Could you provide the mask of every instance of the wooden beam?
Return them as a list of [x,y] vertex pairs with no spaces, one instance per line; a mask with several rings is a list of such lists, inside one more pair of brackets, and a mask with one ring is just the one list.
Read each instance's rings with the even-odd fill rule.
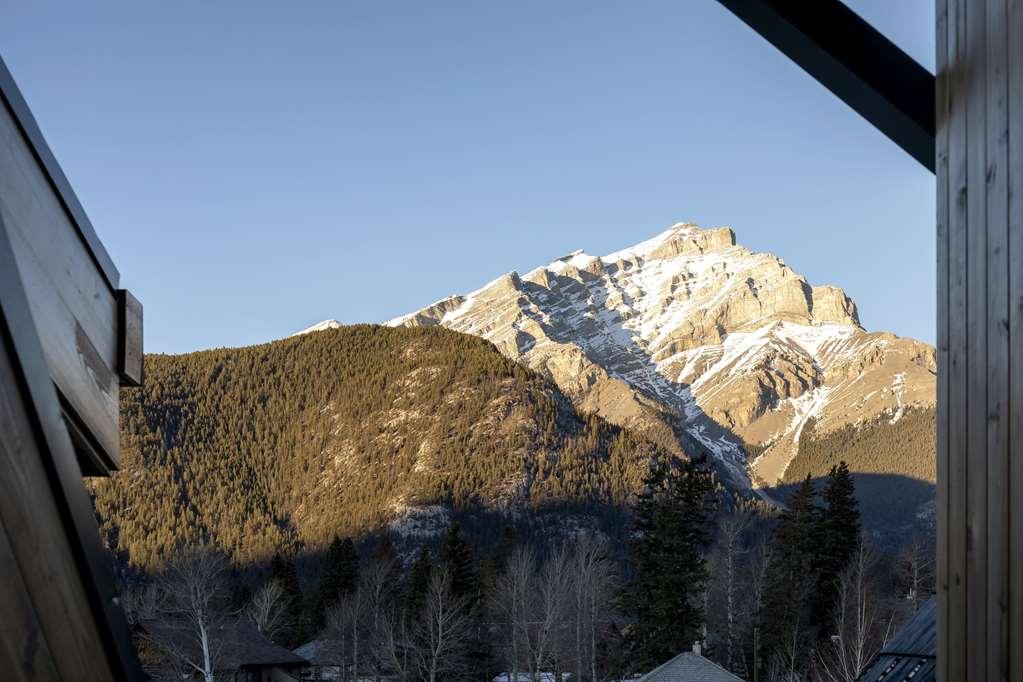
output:
[[718,0],[725,6],[932,172],[935,168],[935,77],[839,0]]
[[142,385],[144,360],[143,343],[143,306],[129,291],[122,289],[117,291],[118,329],[117,369],[121,386],[138,386]]
[[91,258],[111,289],[117,289],[119,284],[119,273],[112,260],[102,243],[76,195],[44,138],[31,112],[4,61],[0,57],[0,103],[7,106],[38,163],[44,170],[46,177],[83,242]]
[[4,221],[0,216],[0,385],[3,389],[0,405],[0,490],[0,522],[6,531],[56,668],[63,680],[138,680],[142,678],[114,585],[110,561],[101,543],[98,527],[50,374]]

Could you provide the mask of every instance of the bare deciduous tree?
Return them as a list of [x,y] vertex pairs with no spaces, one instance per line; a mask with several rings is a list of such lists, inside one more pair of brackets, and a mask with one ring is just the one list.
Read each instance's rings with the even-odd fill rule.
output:
[[203,548],[182,552],[180,557],[170,563],[156,582],[157,597],[151,613],[153,617],[150,638],[172,658],[178,668],[202,675],[205,682],[213,682],[224,643],[220,636],[228,613],[226,609],[226,561],[222,554]]
[[892,614],[884,615],[874,575],[876,557],[867,544],[861,540],[849,567],[841,576],[830,641],[818,655],[820,677],[828,682],[853,682],[871,660],[883,647],[890,633],[893,622]]
[[386,667],[390,669],[400,682],[405,682],[414,678],[414,669],[416,661],[415,644],[411,636],[408,613],[396,608],[392,608],[382,615],[380,633],[378,641],[379,657]]
[[899,558],[899,578],[900,586],[904,591],[903,595],[909,604],[911,613],[916,613],[922,603],[933,593],[934,585],[934,544],[923,541],[919,536],[915,536],[904,550]]
[[588,534],[577,537],[569,549],[569,578],[574,636],[574,657],[577,681],[587,677],[594,682],[600,679],[597,659],[599,630],[610,621],[609,607],[615,584],[615,568],[608,556],[609,552],[606,540]]
[[413,649],[420,677],[428,682],[456,679],[465,672],[465,652],[472,635],[472,618],[467,599],[452,595],[450,576],[443,570],[437,570],[431,578],[424,601],[423,612],[413,627]]
[[157,615],[161,596],[157,587],[151,582],[142,582],[128,586],[121,592],[120,601],[127,622],[133,626],[154,621]]
[[366,592],[360,588],[351,592],[343,594],[336,605],[327,612],[325,632],[334,645],[334,656],[351,674],[344,679],[358,679],[360,672],[360,656],[364,653],[363,649],[367,608]]
[[534,682],[539,682],[541,673],[557,667],[558,646],[562,637],[568,609],[570,591],[569,579],[570,575],[568,554],[564,547],[555,548],[538,569],[531,592],[533,599],[528,615],[525,641],[529,657],[529,666]]
[[253,621],[261,633],[272,641],[278,641],[281,637],[289,632],[293,626],[288,609],[287,594],[278,580],[270,580],[254,594],[245,608],[245,612]]
[[720,636],[723,646],[723,663],[728,670],[736,670],[736,651],[739,644],[739,625],[741,604],[744,600],[740,598],[740,572],[741,558],[750,550],[743,542],[743,537],[751,523],[751,516],[742,510],[721,517],[718,523],[717,540],[714,547],[713,560],[715,566],[713,590],[720,601],[721,631]]
[[753,546],[750,552],[751,560],[748,564],[748,588],[749,598],[745,602],[743,610],[745,625],[741,630],[745,636],[744,645],[752,655],[751,660],[743,656],[739,662],[739,668],[747,679],[753,678],[763,666],[761,644],[761,635],[759,623],[763,608],[768,566],[770,565],[771,551],[770,545],[762,536]]
[[364,636],[366,654],[364,658],[375,677],[379,678],[385,663],[382,639],[384,635],[385,617],[393,599],[396,582],[397,568],[396,562],[392,559],[376,558],[369,563],[360,573],[357,591],[362,594],[365,611]]
[[529,607],[535,567],[535,556],[530,548],[524,546],[515,549],[509,558],[503,572],[497,579],[492,597],[492,608],[495,617],[505,634],[501,639],[505,661],[505,665],[513,680],[517,680],[518,673],[526,666],[525,659],[526,646],[525,640],[530,612]]

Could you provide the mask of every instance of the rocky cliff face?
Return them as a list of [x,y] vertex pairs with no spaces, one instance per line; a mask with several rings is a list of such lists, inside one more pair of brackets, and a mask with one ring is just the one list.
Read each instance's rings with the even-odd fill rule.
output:
[[838,287],[813,286],[774,255],[753,252],[737,244],[731,228],[706,229],[683,223],[631,248],[600,257],[577,251],[521,276],[511,271],[471,294],[452,296],[387,324],[394,326],[438,325],[491,340],[503,354],[551,377],[580,410],[594,412],[619,425],[693,439],[714,456],[736,484],[759,486],[782,478],[808,423],[816,437],[883,417],[896,422],[907,408],[934,406],[935,352],[927,344],[881,332],[867,332],[860,326],[855,303]]

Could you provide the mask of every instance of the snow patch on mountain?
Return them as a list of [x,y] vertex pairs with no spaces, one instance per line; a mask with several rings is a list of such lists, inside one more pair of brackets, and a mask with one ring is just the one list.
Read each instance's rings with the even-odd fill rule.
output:
[[310,333],[332,329],[336,329],[342,327],[342,323],[334,319],[327,319],[300,331],[294,333],[290,335],[291,337],[298,336]]
[[[604,256],[593,256],[580,249],[520,276],[512,271],[465,295],[449,297],[413,313],[388,321],[390,325],[440,325],[491,340],[503,354],[551,377],[581,410],[598,412],[611,421],[642,430],[661,424],[699,444],[738,486],[783,474],[806,428],[829,430],[912,405],[933,403],[934,349],[917,341],[863,330],[854,302],[837,287],[811,285],[775,255],[750,251],[737,243],[731,227],[704,229],[690,223],[677,223],[649,240]],[[746,449],[752,444],[764,453],[754,462],[747,462]]]

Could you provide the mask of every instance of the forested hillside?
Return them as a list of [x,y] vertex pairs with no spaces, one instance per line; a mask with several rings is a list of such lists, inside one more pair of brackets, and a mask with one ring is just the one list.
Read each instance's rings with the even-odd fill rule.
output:
[[935,491],[936,470],[935,413],[933,408],[910,408],[899,414],[897,419],[892,415],[885,415],[860,425],[849,425],[823,436],[817,436],[812,424],[808,425],[799,444],[799,451],[786,470],[783,482],[795,486],[808,475],[817,477],[843,460],[848,463],[856,482],[857,493],[866,528],[883,536],[887,543],[896,546],[903,544],[916,530],[925,535],[933,519],[931,513]]
[[299,336],[249,348],[213,350],[178,356],[147,355],[145,387],[121,392],[123,468],[110,479],[92,482],[96,509],[110,546],[135,567],[156,568],[178,544],[208,544],[223,549],[239,564],[265,562],[278,550],[321,550],[337,535],[359,536],[388,525],[402,534],[448,509],[497,514],[524,510],[592,513],[620,508],[639,487],[657,447],[595,416],[580,416],[552,382],[500,355],[488,341],[439,328],[394,328],[360,325]]

